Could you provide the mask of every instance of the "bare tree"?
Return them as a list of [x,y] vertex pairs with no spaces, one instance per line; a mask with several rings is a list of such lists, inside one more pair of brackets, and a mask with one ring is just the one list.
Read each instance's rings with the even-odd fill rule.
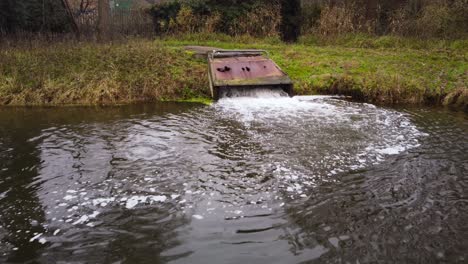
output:
[[67,15],[69,18],[72,28],[75,33],[77,38],[81,37],[80,36],[80,32],[79,28],[72,11],[70,6],[67,0],[62,0],[62,4],[63,6],[66,11]]
[[90,8],[91,0],[81,0],[80,3],[79,10],[80,14],[85,14],[88,10],[89,6]]
[[280,0],[282,21],[281,24],[281,36],[283,41],[288,42],[293,42],[297,41],[300,33],[301,21],[301,0]]

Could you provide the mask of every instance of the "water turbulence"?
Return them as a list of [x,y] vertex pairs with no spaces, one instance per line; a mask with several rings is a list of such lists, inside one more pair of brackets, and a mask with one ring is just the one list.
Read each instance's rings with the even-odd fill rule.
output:
[[[50,261],[157,263],[234,263],[245,261],[252,263],[296,263],[346,260],[352,262],[398,261],[443,259],[462,262],[466,257],[466,233],[462,228],[466,210],[466,120],[453,119],[444,125],[436,114],[402,112],[330,97],[287,97],[279,90],[257,89],[254,94],[234,90],[210,107],[167,104],[163,106],[122,110],[109,109],[97,114],[93,110],[57,113],[41,114],[42,118],[21,113],[22,123],[39,127],[36,131],[22,130],[14,136],[2,125],[1,157],[4,162],[1,173],[0,208],[4,214],[1,218],[0,239],[7,242],[0,249],[0,260],[17,261],[31,260]],[[4,124],[15,124],[4,114],[1,119]],[[463,144],[447,144],[446,137]]]
[[237,98],[241,97],[254,98],[272,98],[285,97],[289,96],[282,88],[278,87],[272,87],[270,88],[266,87],[262,88],[240,87],[232,88],[221,90],[220,95],[221,98]]

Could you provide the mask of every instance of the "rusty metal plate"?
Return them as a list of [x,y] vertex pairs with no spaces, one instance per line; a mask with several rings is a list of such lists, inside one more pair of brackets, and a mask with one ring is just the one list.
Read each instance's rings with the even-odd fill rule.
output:
[[212,76],[214,86],[247,85],[271,85],[292,83],[287,75],[271,60],[262,56],[238,56],[240,57],[217,58],[210,60],[210,69]]

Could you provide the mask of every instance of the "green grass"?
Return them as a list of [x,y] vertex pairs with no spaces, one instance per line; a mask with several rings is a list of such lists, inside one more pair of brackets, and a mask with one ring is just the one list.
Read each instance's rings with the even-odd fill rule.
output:
[[202,62],[193,60],[191,55],[185,53],[176,48],[170,47],[157,42],[146,40],[134,40],[126,43],[112,44],[83,43],[77,44],[65,43],[37,48],[33,50],[19,49],[8,49],[0,50],[0,104],[9,105],[58,105],[83,104],[92,105],[128,103],[142,101],[173,100],[188,99],[195,97],[208,97],[208,92],[205,85],[207,78],[207,74]]
[[423,39],[395,36],[391,35],[379,36],[373,36],[361,33],[353,33],[355,34],[339,35],[340,36],[319,37],[312,35],[305,35],[300,38],[299,43],[307,45],[320,46],[328,46],[332,45],[337,46],[353,48],[390,49],[414,49],[435,50],[458,51],[468,50],[468,39],[451,40],[437,39]]
[[202,97],[198,98],[192,98],[186,99],[168,100],[171,101],[175,102],[190,103],[195,103],[207,105],[211,105],[213,104],[213,100],[210,98],[205,97]]
[[230,49],[256,48],[268,50],[275,61],[293,79],[297,94],[343,94],[371,102],[388,104],[405,103],[429,103],[436,104],[444,102],[461,106],[466,109],[468,104],[467,87],[468,79],[467,42],[463,40],[447,42],[420,41],[390,37],[372,38],[358,35],[326,42],[315,43],[304,38],[297,44],[283,44],[277,39],[257,39],[245,36],[234,38],[223,35],[212,34],[208,35],[188,35],[153,41],[145,40],[134,40],[118,44],[57,44],[31,50],[9,48],[0,50],[0,104],[13,105],[111,104],[159,100],[208,102],[209,93],[205,61],[196,59],[182,49],[186,45],[202,45]]
[[[283,44],[274,40],[242,39],[226,42],[225,36],[210,38],[190,36],[186,39],[168,39],[163,41],[164,45],[175,47],[181,47],[185,45],[203,45],[229,49],[255,48],[268,50],[275,61],[294,80],[296,93],[301,94],[342,94],[354,96],[360,99],[377,103],[393,104],[398,103],[441,103],[447,95],[452,93],[460,95],[453,101],[466,107],[467,103],[466,93],[460,92],[466,90],[468,81],[467,44],[457,46],[453,43],[463,43],[461,41],[426,44],[425,48],[415,44],[418,48],[412,47],[408,44],[402,46],[401,42],[410,43],[411,40],[394,39],[384,46],[376,47],[354,47],[354,40],[337,44],[333,42],[326,45],[311,45],[303,42],[291,45]],[[382,43],[385,37],[370,39],[366,40]],[[241,42],[250,44],[238,44]]]

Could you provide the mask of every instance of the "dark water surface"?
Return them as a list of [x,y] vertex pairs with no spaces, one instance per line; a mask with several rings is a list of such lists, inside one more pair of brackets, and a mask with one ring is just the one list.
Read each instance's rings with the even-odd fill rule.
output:
[[468,118],[466,114],[440,109],[389,109],[323,97],[300,97],[296,98],[248,98],[226,99],[212,106],[174,103],[101,108],[0,108],[0,262],[61,263],[392,263],[468,263]]

